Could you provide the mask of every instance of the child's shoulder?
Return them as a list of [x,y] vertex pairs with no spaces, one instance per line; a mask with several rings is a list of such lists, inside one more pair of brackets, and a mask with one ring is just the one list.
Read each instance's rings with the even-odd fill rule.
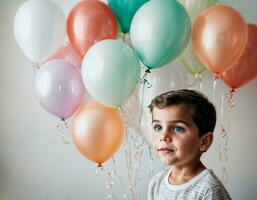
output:
[[206,169],[207,173],[205,174],[207,175],[203,177],[202,181],[207,183],[207,185],[211,186],[209,187],[223,186],[223,185],[216,175],[214,174],[213,170],[209,169]]
[[163,181],[165,177],[170,173],[170,169],[166,169],[156,174],[152,177],[151,182],[152,184],[158,182],[162,181],[162,179]]
[[227,191],[225,187],[222,183],[214,173],[212,170],[208,169],[208,173],[207,174],[201,181],[201,185],[205,187],[206,193],[206,195],[212,198],[213,199],[223,199],[228,200],[226,199],[231,199],[228,192]]

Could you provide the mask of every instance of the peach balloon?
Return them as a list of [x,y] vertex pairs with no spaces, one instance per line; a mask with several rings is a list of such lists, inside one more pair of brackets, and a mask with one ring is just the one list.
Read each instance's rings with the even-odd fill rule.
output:
[[108,107],[98,103],[94,103],[92,104],[87,104],[81,107],[81,108],[76,114],[73,121],[72,126],[72,135],[73,141],[80,153],[90,160],[98,164],[98,167],[107,160],[117,151],[121,144],[124,136],[124,126],[122,117],[118,110],[114,108]]
[[95,43],[101,40],[106,39],[117,39],[118,35],[118,27],[116,18],[111,9],[104,3],[100,1],[90,0],[85,0],[87,1],[82,1],[77,4],[71,11],[68,16],[67,23],[67,33],[69,40],[73,46],[82,58],[90,47]]
[[257,77],[257,58],[256,54],[257,50],[257,26],[253,24],[248,24],[248,41],[247,46],[243,54],[237,62],[233,63],[233,64],[228,70],[223,73],[222,74],[222,78],[223,80],[230,88],[235,89],[241,87],[250,81]]
[[60,59],[64,60],[72,64],[80,69],[82,61],[82,60],[79,55],[78,55],[74,49],[68,42],[63,42],[65,43],[61,44],[57,51],[49,58],[44,62],[40,65],[42,65],[47,62],[51,60]]
[[241,15],[234,9],[230,7],[223,5],[217,5],[204,10],[196,20],[193,26],[192,33],[192,44],[195,51],[197,55],[200,60],[208,69],[214,73],[218,74],[224,71],[230,67],[232,63],[239,59],[243,52],[246,46],[248,35],[247,25]]

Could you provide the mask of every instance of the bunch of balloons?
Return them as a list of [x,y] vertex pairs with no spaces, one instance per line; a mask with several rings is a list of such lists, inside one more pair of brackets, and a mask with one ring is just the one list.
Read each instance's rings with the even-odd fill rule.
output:
[[[138,87],[141,74],[141,63],[145,66],[148,72],[152,72],[148,79],[152,82],[152,87],[141,97],[147,102],[156,95],[167,90],[185,87],[187,79],[179,73],[175,66],[174,60],[185,68],[187,72],[194,75],[200,74],[207,69],[223,79],[232,88],[238,88],[257,76],[255,52],[257,30],[256,25],[246,23],[241,15],[233,8],[223,5],[215,5],[217,0],[150,0],[108,0],[107,4],[94,0],[84,0],[77,3],[71,10],[66,20],[63,12],[58,5],[50,0],[28,0],[17,11],[14,21],[14,34],[18,44],[25,55],[39,68],[35,80],[35,94],[42,107],[63,121],[74,115],[72,126],[73,141],[80,152],[89,159],[100,165],[113,155],[120,145],[124,134],[124,124],[119,109],[126,104]],[[98,103],[83,105],[86,90]],[[123,34],[130,35],[132,48],[118,38]],[[64,41],[67,33],[68,41]]]
[[193,47],[199,59],[207,69],[214,73],[218,79],[222,80],[233,90],[243,86],[257,76],[257,60],[254,54],[257,48],[257,41],[256,37],[257,31],[257,26],[253,24],[247,24],[238,11],[231,7],[220,4],[203,11],[197,18],[193,26],[192,39]]

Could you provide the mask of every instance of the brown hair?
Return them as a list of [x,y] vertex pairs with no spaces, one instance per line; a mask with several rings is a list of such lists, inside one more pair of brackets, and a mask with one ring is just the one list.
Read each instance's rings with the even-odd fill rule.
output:
[[214,106],[208,99],[205,95],[198,91],[194,90],[183,89],[181,90],[170,91],[155,97],[151,102],[152,103],[148,106],[152,114],[154,106],[155,107],[160,109],[173,105],[185,104],[192,112],[192,117],[194,122],[198,128],[199,132],[200,137],[201,136],[209,132],[213,132],[215,127],[216,121],[216,111]]

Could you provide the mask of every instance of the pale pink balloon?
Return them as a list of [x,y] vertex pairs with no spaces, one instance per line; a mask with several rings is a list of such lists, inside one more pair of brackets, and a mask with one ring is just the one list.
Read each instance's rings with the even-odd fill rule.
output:
[[79,69],[70,63],[66,61],[62,60],[51,60],[43,65],[38,71],[35,80],[35,88],[36,96],[39,102],[44,109],[56,116],[64,120],[70,117],[75,112],[82,102],[84,98],[85,90]]
[[82,60],[78,54],[77,54],[75,50],[68,42],[63,42],[65,43],[61,44],[57,51],[49,58],[44,62],[41,65],[41,66],[47,62],[51,60],[59,59],[64,60],[70,63],[79,68],[81,67]]

